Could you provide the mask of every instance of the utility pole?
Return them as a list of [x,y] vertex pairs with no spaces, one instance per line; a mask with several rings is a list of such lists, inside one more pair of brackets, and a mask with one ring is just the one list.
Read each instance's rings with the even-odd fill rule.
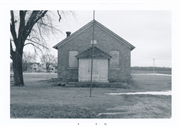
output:
[[155,62],[155,58],[153,58],[153,74],[154,72]]
[[94,28],[95,14],[95,10],[93,10],[93,27],[92,40],[92,46],[91,59],[91,78],[90,91],[90,96],[91,98],[91,94],[92,90],[91,92],[92,88],[92,84],[93,72],[93,58],[94,44]]

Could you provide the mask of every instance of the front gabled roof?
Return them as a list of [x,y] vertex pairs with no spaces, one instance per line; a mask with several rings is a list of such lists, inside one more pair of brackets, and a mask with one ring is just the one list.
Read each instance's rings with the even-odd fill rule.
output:
[[114,33],[114,32],[107,28],[103,25],[97,21],[95,20],[93,20],[91,21],[85,25],[75,32],[68,37],[67,37],[63,40],[54,46],[52,47],[56,49],[57,49],[69,41],[73,38],[80,34],[81,33],[85,30],[90,27],[94,24],[98,27],[100,28],[107,33],[116,39],[120,42],[127,46],[128,47],[132,50],[135,48],[134,46],[122,38],[118,35]]
[[93,49],[93,58],[100,58],[105,59],[109,59],[112,57],[110,55],[104,52],[98,48],[94,46],[93,48],[92,47],[84,51],[76,56],[75,57],[79,59],[86,58],[91,58],[92,56],[92,49]]

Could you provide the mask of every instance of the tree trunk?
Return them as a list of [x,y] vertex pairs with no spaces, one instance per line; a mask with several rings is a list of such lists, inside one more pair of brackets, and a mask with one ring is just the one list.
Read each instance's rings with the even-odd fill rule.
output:
[[24,86],[23,76],[22,67],[22,49],[18,49],[20,50],[16,50],[15,55],[13,58],[13,65],[14,79],[14,85],[17,86]]

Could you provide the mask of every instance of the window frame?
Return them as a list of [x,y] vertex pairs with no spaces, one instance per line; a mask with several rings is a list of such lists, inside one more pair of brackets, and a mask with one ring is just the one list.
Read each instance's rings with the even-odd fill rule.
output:
[[[116,68],[120,68],[120,52],[117,50],[111,50],[110,53],[111,58],[109,62],[110,62],[109,66],[111,67],[109,68],[113,68],[111,69]],[[112,65],[114,66],[110,65],[112,64],[112,60],[113,56],[112,56],[111,52],[118,52],[118,57],[117,55],[118,59],[117,62],[118,60],[118,62],[116,66]]]
[[[68,53],[68,68],[70,69],[74,69],[78,68],[78,60],[75,56],[78,55],[79,52],[76,50],[69,50]],[[76,66],[70,66],[70,52],[77,52],[77,54],[75,54],[74,57],[76,60]]]

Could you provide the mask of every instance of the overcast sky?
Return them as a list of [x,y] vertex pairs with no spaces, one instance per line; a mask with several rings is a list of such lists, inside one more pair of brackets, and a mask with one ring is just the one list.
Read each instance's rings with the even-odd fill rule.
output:
[[[118,11],[95,11],[95,19],[102,24],[123,38],[136,47],[131,53],[131,66],[153,66],[153,57],[155,60],[155,66],[166,67],[171,67],[171,11],[163,11],[159,10],[155,11],[147,10],[148,11],[140,10],[127,10],[123,11],[122,9]],[[74,16],[70,15],[63,17],[61,21],[57,26],[62,32],[57,35],[52,40],[52,38],[48,40],[49,44],[51,47],[58,43],[59,41],[63,40],[66,36],[65,32],[68,31],[74,32],[92,20],[93,16],[93,11],[74,11]],[[52,53],[57,56],[57,50],[52,49]]]

